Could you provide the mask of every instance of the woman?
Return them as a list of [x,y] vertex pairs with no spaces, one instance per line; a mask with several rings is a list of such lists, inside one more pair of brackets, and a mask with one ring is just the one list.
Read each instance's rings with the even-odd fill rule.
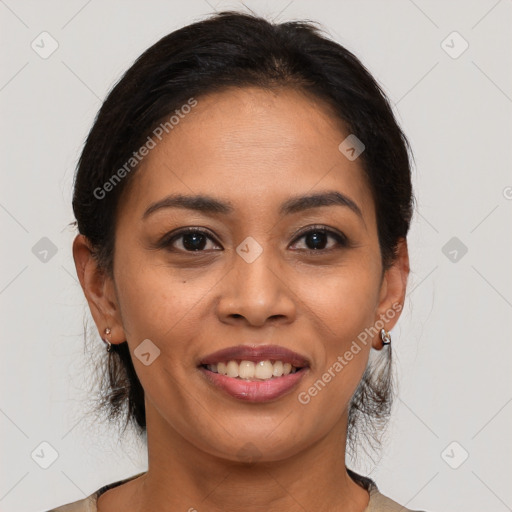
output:
[[87,498],[55,509],[59,511],[218,511],[259,510],[371,512],[409,510],[380,493],[375,482],[346,468],[345,455],[362,435],[378,436],[391,406],[391,331],[401,314],[409,271],[407,237],[413,206],[408,145],[379,86],[355,56],[320,33],[310,22],[274,24],[250,15],[224,12],[169,34],[143,53],[107,97],[91,130],[78,165],[73,202],[79,234],[72,245],[76,269],[96,325],[107,348],[110,393],[107,402],[112,417],[123,415],[147,435],[148,471],[105,486]]

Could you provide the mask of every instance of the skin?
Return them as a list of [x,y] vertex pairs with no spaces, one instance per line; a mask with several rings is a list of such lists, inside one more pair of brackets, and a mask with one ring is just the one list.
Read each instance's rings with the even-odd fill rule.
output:
[[[378,334],[306,405],[300,403],[297,394],[310,388],[362,332],[398,303],[403,305],[409,268],[407,244],[401,240],[393,267],[383,272],[373,200],[359,160],[349,161],[337,148],[348,133],[322,102],[295,90],[246,88],[229,90],[199,97],[197,106],[147,155],[121,199],[116,230],[113,280],[97,267],[86,238],[79,234],[72,245],[76,269],[95,322],[102,337],[106,326],[111,327],[110,343],[128,342],[136,371],[145,391],[149,468],[147,474],[104,493],[98,501],[98,511],[198,510],[219,511],[363,511],[369,502],[368,492],[351,480],[344,466],[349,401],[363,374],[371,348],[383,349]],[[272,402],[257,404],[237,400],[211,386],[196,367],[202,356],[237,344],[279,344],[306,356],[312,364],[296,390]],[[143,220],[143,213],[151,204],[172,193],[205,194],[233,204],[233,214],[209,213],[177,208],[162,208]],[[346,206],[329,205],[281,215],[277,209],[290,197],[333,190],[348,196],[361,210],[362,218]],[[157,247],[163,235],[187,226],[202,227],[212,235],[201,252],[185,251],[183,236],[165,247]],[[344,248],[330,234],[316,251],[299,230],[316,224],[345,234],[350,244]],[[149,339],[162,351],[150,366],[144,366],[132,353],[144,339]],[[264,251],[254,262],[248,264],[235,250],[248,235],[254,238]],[[253,462],[241,461],[241,449],[253,452]],[[399,317],[398,312],[384,327],[390,331]]]

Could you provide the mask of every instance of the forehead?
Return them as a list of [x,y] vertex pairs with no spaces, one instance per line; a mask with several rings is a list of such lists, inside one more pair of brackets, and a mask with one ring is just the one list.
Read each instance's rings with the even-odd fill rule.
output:
[[328,105],[314,97],[298,90],[282,88],[269,90],[248,87],[244,88],[232,88],[198,97],[197,104],[189,113],[180,115],[178,123],[161,140],[155,139],[156,145],[142,161],[124,195],[123,203],[130,203],[130,211],[141,210],[150,203],[169,193],[177,192],[187,194],[210,193],[227,199],[240,207],[264,207],[267,201],[281,201],[288,196],[327,188],[336,189],[352,197],[364,211],[373,209],[368,185],[360,162],[348,160],[337,147],[349,135],[342,122],[334,116]]

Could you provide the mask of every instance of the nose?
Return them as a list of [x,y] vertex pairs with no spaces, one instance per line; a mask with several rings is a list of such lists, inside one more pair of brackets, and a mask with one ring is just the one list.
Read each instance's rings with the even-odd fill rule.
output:
[[220,290],[220,298],[217,303],[217,315],[222,322],[237,325],[244,323],[251,326],[262,326],[268,323],[273,325],[290,323],[295,320],[296,312],[296,299],[286,278],[286,273],[272,259],[270,251],[264,251],[256,260],[249,263],[234,252],[232,270],[224,277]]

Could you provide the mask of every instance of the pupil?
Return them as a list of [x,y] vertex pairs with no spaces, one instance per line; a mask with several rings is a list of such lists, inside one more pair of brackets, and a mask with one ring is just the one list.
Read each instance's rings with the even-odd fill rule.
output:
[[192,250],[194,251],[203,249],[206,241],[204,236],[199,233],[192,233],[184,235],[183,242],[184,247],[188,250]]
[[[324,248],[326,244],[326,240],[327,236],[326,233],[320,232],[310,232],[306,237],[306,243],[310,248],[315,250]],[[313,245],[313,247],[310,246]]]

